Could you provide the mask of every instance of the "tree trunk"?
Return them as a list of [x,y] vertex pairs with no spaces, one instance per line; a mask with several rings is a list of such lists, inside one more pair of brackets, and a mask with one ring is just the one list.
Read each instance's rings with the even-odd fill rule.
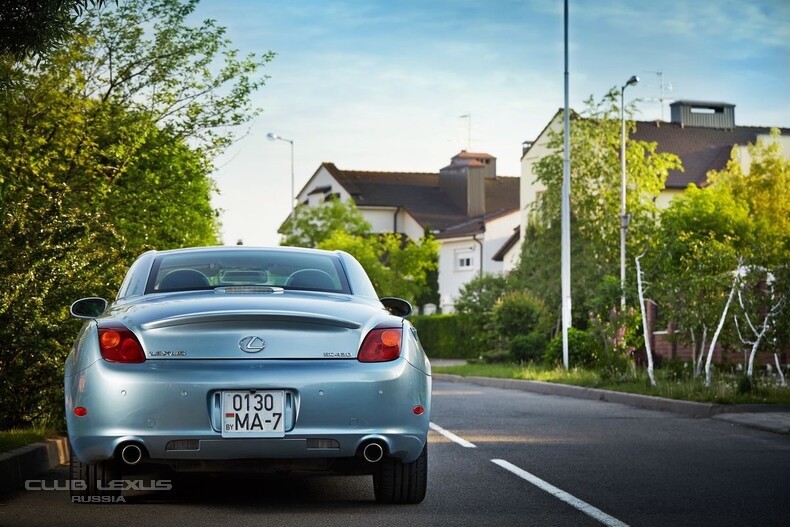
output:
[[776,363],[777,370],[779,374],[782,388],[787,386],[787,385],[785,377],[783,372],[781,366],[778,356],[778,354],[774,353],[775,365]]
[[653,362],[652,349],[650,340],[649,327],[645,305],[645,301],[643,291],[642,273],[639,259],[643,256],[641,255],[635,259],[637,271],[638,293],[642,318],[644,339],[648,364],[648,368],[647,369],[651,384],[654,388],[656,386],[656,382],[653,369]]
[[738,277],[736,273],[729,296],[718,325],[710,345],[707,357],[705,369],[706,377],[705,384],[708,388],[711,384],[711,363],[714,349],[718,338],[722,328],[736,289]]

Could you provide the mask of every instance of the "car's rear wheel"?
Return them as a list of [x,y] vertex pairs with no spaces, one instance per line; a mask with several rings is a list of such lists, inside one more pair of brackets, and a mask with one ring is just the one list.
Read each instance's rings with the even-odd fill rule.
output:
[[117,488],[113,488],[112,481],[121,479],[121,472],[115,459],[93,464],[86,464],[81,462],[71,450],[70,455],[70,493],[73,501],[88,503],[102,502],[101,497],[113,497],[120,496],[121,490]]
[[375,499],[381,503],[404,504],[414,504],[422,502],[425,496],[427,488],[427,442],[420,455],[414,462],[404,463],[399,460],[391,458],[386,458],[381,461],[378,469],[373,476]]

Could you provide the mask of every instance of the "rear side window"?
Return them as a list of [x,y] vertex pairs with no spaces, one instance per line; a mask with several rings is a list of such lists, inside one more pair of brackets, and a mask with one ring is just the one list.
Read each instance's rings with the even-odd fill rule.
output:
[[225,251],[194,251],[159,254],[153,264],[146,288],[146,294],[180,291],[208,290],[220,287],[249,287],[260,286],[281,287],[285,289],[346,293],[350,292],[348,281],[337,256],[332,254],[304,253],[293,251],[259,250],[231,248]]
[[132,265],[129,269],[116,297],[117,300],[128,297],[143,295],[145,291],[148,275],[153,257],[153,252],[147,252],[140,256]]

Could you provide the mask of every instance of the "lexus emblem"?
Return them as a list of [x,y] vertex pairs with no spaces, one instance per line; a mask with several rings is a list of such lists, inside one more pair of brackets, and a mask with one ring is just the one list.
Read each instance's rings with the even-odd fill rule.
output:
[[259,352],[264,349],[266,345],[265,341],[261,338],[257,336],[246,336],[239,341],[239,346],[241,350],[247,353],[255,353]]

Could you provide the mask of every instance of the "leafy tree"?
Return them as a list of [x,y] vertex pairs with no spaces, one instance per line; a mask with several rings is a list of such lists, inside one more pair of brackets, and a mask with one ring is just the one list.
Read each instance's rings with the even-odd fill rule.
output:
[[[600,347],[594,336],[587,332],[570,326],[568,329],[568,338],[569,360],[572,364],[584,367],[593,367],[598,363]],[[562,364],[563,358],[563,341],[561,334],[557,334],[548,344],[544,356],[544,360],[547,365],[552,366],[558,366]]]
[[511,287],[507,276],[486,273],[469,281],[462,286],[457,300],[454,307],[462,321],[462,325],[470,330],[471,338],[475,347],[482,353],[497,349],[498,339],[494,325],[494,309],[499,301]]
[[281,239],[281,245],[305,247],[317,247],[336,232],[346,233],[352,236],[363,236],[371,232],[372,227],[356,207],[352,199],[344,202],[338,199],[332,199],[317,206],[299,205],[295,210],[293,215],[287,219],[280,229]]
[[63,46],[51,52],[35,67],[26,63],[0,62],[0,208],[4,216],[0,228],[0,273],[10,281],[0,292],[0,375],[0,403],[11,412],[6,416],[12,423],[45,420],[62,412],[62,363],[80,324],[68,317],[68,307],[74,299],[87,295],[112,296],[132,258],[144,250],[216,243],[217,215],[211,206],[211,159],[233,140],[236,126],[245,122],[258,112],[250,106],[250,94],[265,80],[257,72],[272,56],[238,58],[213,20],[194,28],[185,24],[198,2],[181,3],[176,0],[131,0],[114,10],[87,9],[78,29]]
[[[666,313],[663,322],[678,327],[680,340],[700,346],[700,357],[707,341],[712,335],[725,304],[732,280],[732,271],[738,267],[739,257],[749,250],[751,223],[747,207],[728,193],[711,187],[700,189],[692,185],[680,196],[674,199],[662,216],[660,229],[656,236],[657,247],[646,255],[654,299],[658,302],[660,313]],[[695,372],[699,373],[699,361]]]
[[436,268],[438,261],[438,243],[432,238],[423,238],[417,242],[393,233],[362,236],[336,230],[327,238],[318,244],[318,248],[329,250],[343,250],[355,257],[365,269],[380,296],[395,296],[403,298],[413,303],[428,289],[428,273]]
[[[741,160],[742,150],[736,147],[725,169],[708,174],[710,185],[703,189],[692,187],[672,202],[662,217],[657,246],[652,257],[654,286],[663,312],[672,313],[669,320],[682,330],[680,340],[701,343],[717,324],[733,284],[735,270],[753,270],[738,280],[734,314],[723,328],[722,343],[726,346],[738,346],[743,339],[751,352],[755,341],[765,349],[786,349],[790,339],[785,329],[790,321],[782,299],[790,296],[787,263],[790,259],[790,162],[783,157],[777,143],[759,141],[754,145],[748,145],[748,171]],[[753,321],[767,319],[771,327],[752,329],[746,325],[747,317]],[[768,275],[774,276],[769,288],[767,279]]]
[[498,334],[505,338],[511,338],[521,334],[525,334],[535,331],[548,334],[551,328],[552,320],[547,317],[547,311],[542,301],[529,291],[516,290],[505,293],[496,303],[493,310],[493,322]]
[[790,160],[783,156],[778,140],[780,136],[778,129],[771,131],[771,139],[767,141],[761,139],[755,144],[747,145],[745,159],[748,168],[744,168],[743,152],[738,148],[734,148],[730,159],[723,170],[708,173],[709,184],[720,192],[726,193],[746,207],[751,224],[752,231],[750,237],[742,240],[742,244],[750,247],[749,253],[743,252],[743,256],[748,256],[750,265],[757,265],[770,269],[786,264],[790,259]]
[[77,19],[88,6],[100,7],[107,3],[103,0],[1,0],[0,5],[0,55],[8,54],[18,61],[28,56],[43,55],[65,41],[73,30]]
[[[438,250],[439,246],[437,244],[436,249],[436,265],[426,271],[426,285],[421,294],[418,295],[414,300],[415,304],[419,306],[424,306],[430,303],[438,306],[440,302],[438,275]],[[434,239],[433,234],[430,228],[426,227],[423,236],[424,239]]]
[[[581,240],[591,246],[590,255],[601,269],[616,268],[615,264],[619,262],[619,244],[611,242],[619,239],[620,226],[621,174],[620,154],[621,132],[617,89],[612,89],[599,103],[590,98],[586,102],[585,118],[573,119],[571,130],[571,200],[572,218]],[[626,150],[627,172],[627,209],[631,217],[629,228],[629,249],[644,248],[657,214],[655,199],[662,190],[669,171],[680,167],[680,159],[673,154],[657,153],[657,144],[629,139]],[[560,205],[563,176],[563,133],[550,135],[549,146],[554,152],[543,158],[536,166],[537,180],[547,186],[542,198],[536,202],[537,217],[541,224],[548,226],[560,218]],[[635,126],[634,122],[626,122],[627,133],[632,132]]]
[[281,229],[282,245],[313,247],[329,250],[343,250],[354,256],[365,269],[380,296],[398,296],[415,303],[418,299],[433,295],[430,279],[438,266],[438,244],[433,237],[427,234],[417,242],[398,234],[371,234],[372,228],[351,199],[343,202],[336,198],[317,206],[311,207],[302,205],[296,208],[294,215],[286,220]]
[[[573,119],[571,130],[571,222],[573,318],[576,327],[586,327],[591,308],[590,301],[602,278],[619,273],[620,190],[621,172],[620,157],[621,133],[617,90],[613,89],[599,102],[588,99],[584,118]],[[527,227],[520,266],[516,272],[521,284],[534,292],[559,315],[560,295],[560,204],[563,175],[563,133],[552,133],[549,138],[549,146],[553,152],[539,161],[535,168],[537,180],[547,187],[542,197],[535,203],[532,223]],[[657,143],[629,140],[627,144],[627,209],[631,217],[627,241],[629,254],[641,253],[649,246],[657,215],[654,201],[663,187],[669,171],[680,167],[680,159],[672,154],[657,152]],[[634,286],[629,281],[628,296],[633,297]],[[629,121],[626,129],[633,130],[635,125]],[[608,316],[610,305],[603,314]]]
[[503,348],[509,350],[513,359],[520,360],[538,360],[544,353],[545,347],[549,340],[552,323],[552,318],[542,301],[530,292],[521,290],[514,290],[506,293],[498,299],[494,307],[492,315],[493,326]]

